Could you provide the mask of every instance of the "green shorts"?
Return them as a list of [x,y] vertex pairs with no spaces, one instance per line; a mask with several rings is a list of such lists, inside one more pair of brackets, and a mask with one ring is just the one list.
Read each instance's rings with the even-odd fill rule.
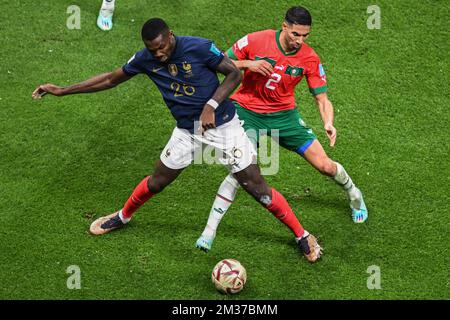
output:
[[[299,111],[295,109],[266,114],[262,114],[251,111],[242,107],[237,102],[233,101],[234,104],[241,123],[249,137],[255,145],[257,145],[262,134],[278,138],[278,141],[281,146],[287,149],[298,153],[302,155],[313,142],[317,138],[310,127],[308,127],[301,117]],[[276,129],[279,132],[271,132]]]

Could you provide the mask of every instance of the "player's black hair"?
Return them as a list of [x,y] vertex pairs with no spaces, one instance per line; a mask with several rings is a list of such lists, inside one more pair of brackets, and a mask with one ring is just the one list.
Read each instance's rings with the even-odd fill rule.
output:
[[310,13],[306,8],[299,6],[296,6],[292,7],[286,12],[285,21],[290,24],[294,24],[311,26],[312,22],[312,18]]
[[161,34],[166,34],[169,32],[169,28],[165,21],[163,19],[159,18],[152,18],[147,21],[144,24],[141,31],[141,35],[143,40],[152,40],[159,36]]

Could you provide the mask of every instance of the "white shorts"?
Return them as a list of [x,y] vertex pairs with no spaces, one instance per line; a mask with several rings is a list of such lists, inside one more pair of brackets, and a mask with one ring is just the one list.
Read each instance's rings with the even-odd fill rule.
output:
[[256,151],[253,145],[247,136],[236,113],[236,115],[232,120],[216,128],[205,131],[204,135],[191,133],[185,129],[175,128],[169,141],[162,152],[160,158],[164,165],[171,169],[181,169],[187,167],[193,162],[196,164],[208,163],[207,164],[219,163],[226,166],[233,174],[246,168],[251,164],[256,162]]

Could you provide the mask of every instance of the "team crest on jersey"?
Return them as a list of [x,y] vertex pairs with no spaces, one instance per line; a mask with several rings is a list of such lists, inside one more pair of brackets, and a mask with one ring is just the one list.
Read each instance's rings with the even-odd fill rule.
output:
[[170,74],[174,77],[177,76],[178,72],[177,66],[174,64],[169,64],[168,66],[168,70]]
[[294,66],[288,65],[286,69],[285,74],[290,75],[294,77],[298,76],[302,76],[304,71],[305,70],[301,67]]
[[182,65],[183,69],[185,72],[184,76],[185,78],[189,78],[193,76],[192,69],[192,68],[191,64],[190,64],[185,61]]

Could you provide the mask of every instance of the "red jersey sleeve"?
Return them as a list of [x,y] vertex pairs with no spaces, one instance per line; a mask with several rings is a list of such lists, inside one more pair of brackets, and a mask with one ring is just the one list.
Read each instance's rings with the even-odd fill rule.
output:
[[248,60],[249,58],[249,35],[246,35],[240,39],[235,43],[233,45],[227,52],[228,57],[234,60]]
[[311,62],[306,70],[305,74],[310,92],[315,95],[322,93],[327,92],[327,86],[326,75],[323,67],[320,61],[319,57],[316,56]]

